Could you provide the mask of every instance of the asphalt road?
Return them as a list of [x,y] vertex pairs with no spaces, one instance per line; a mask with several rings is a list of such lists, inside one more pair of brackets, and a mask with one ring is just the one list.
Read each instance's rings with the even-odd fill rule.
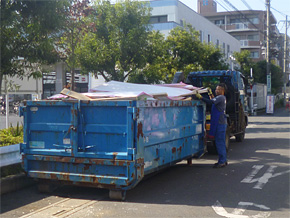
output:
[[50,194],[40,194],[35,186],[1,196],[1,218],[20,217],[68,217],[73,218],[96,217],[214,217],[243,218],[264,218],[268,217],[279,218],[290,218],[289,206],[290,182],[289,152],[290,126],[289,112],[280,109],[273,115],[264,115],[249,117],[250,121],[245,140],[240,143],[231,138],[231,147],[228,153],[229,165],[225,168],[213,170],[212,165],[216,162],[217,156],[213,155],[206,155],[198,160],[194,160],[192,165],[188,166],[185,161],[144,180],[133,189],[127,192],[127,199],[123,202],[109,200],[107,190],[99,189],[67,186],[59,188]]

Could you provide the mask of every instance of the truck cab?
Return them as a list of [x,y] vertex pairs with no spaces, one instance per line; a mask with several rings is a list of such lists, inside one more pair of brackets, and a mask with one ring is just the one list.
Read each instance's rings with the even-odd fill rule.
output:
[[[224,71],[219,70],[215,71],[201,71],[193,72],[189,73],[184,83],[190,84],[196,87],[210,87],[214,94],[216,86],[220,83],[225,83],[227,87],[227,90],[225,95],[227,100],[226,109],[228,128],[227,126],[226,141],[227,150],[229,147],[230,138],[234,136],[236,141],[240,142],[244,140],[246,126],[248,125],[248,113],[247,115],[248,107],[246,91],[245,78],[241,72],[237,71]],[[207,138],[207,148],[209,152],[216,152],[215,141]],[[207,105],[206,111],[207,117],[206,126],[206,130],[209,131],[210,127],[210,119],[211,107]],[[182,73],[176,73],[173,83],[178,82],[179,78],[182,78]],[[209,98],[208,94],[202,94],[204,98]]]

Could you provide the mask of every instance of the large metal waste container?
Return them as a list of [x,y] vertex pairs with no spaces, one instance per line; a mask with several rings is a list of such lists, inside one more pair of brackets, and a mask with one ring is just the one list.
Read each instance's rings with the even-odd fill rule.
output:
[[185,159],[191,160],[192,157],[201,155],[204,151],[204,144],[205,106],[201,101],[86,101],[68,100],[66,101],[27,101],[21,109],[21,113],[24,117],[24,142],[21,146],[23,157],[23,166],[28,176],[39,179],[42,188],[45,182],[59,182],[67,184],[90,186],[110,189],[110,198],[124,199],[126,190],[133,188],[146,175]]

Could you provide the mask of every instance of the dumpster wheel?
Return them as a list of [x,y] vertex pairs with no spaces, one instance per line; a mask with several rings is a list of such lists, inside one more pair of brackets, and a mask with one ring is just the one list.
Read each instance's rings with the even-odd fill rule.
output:
[[126,191],[122,190],[110,190],[109,193],[109,198],[112,199],[116,200],[120,200],[124,201],[126,197]]

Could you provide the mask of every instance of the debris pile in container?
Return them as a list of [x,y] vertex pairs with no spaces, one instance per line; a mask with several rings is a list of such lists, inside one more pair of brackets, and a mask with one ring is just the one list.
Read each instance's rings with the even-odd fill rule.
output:
[[168,84],[151,85],[145,84],[137,84],[113,81],[108,82],[90,89],[88,93],[80,93],[64,88],[59,95],[57,94],[47,98],[53,100],[57,100],[69,98],[73,99],[84,100],[96,101],[117,100],[187,100],[191,99],[191,96],[197,93],[203,93],[207,92],[207,89],[198,88],[184,83]]

